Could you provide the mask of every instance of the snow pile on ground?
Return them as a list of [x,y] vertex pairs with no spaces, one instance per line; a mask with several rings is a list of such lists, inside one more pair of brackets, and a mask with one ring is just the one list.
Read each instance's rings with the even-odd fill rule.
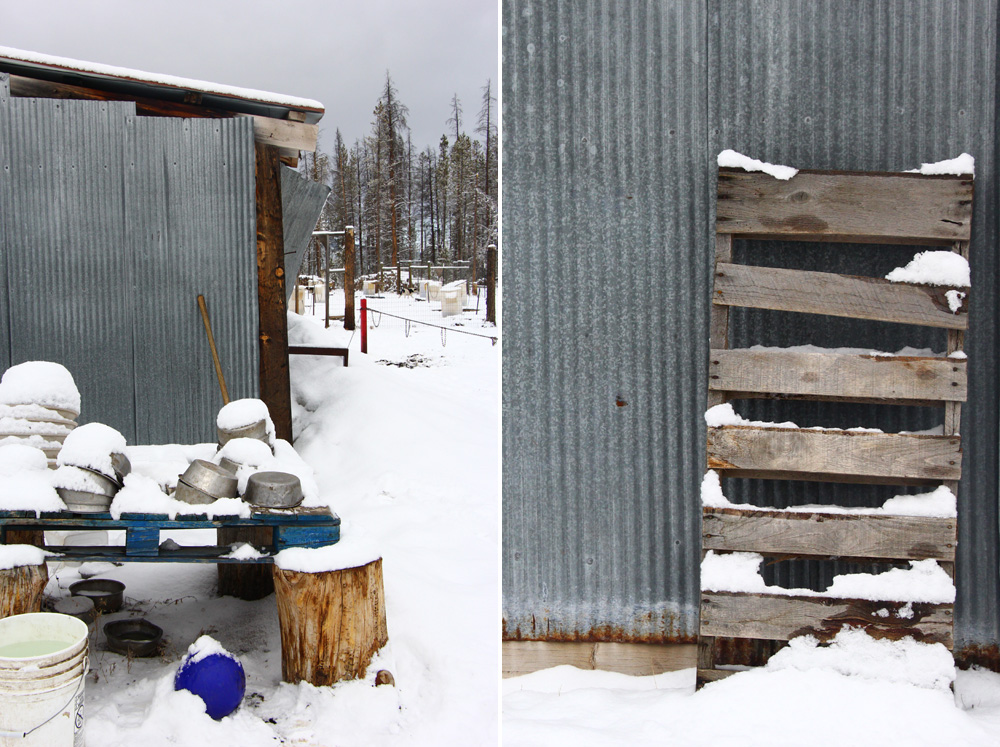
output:
[[971,283],[969,263],[967,259],[954,252],[942,250],[931,250],[917,253],[905,267],[896,268],[886,275],[886,279],[892,282],[909,283],[938,286],[947,286],[970,287]]
[[803,671],[821,669],[836,672],[844,676],[857,677],[896,683],[908,683],[918,687],[949,691],[955,678],[956,670],[952,653],[941,643],[921,643],[909,637],[896,641],[874,639],[861,629],[844,628],[826,645],[821,646],[814,636],[801,636],[790,641],[789,645],[772,656],[765,666],[770,671],[792,670]]
[[[385,322],[370,333],[371,356],[360,355],[358,338],[341,329],[323,330],[322,321],[290,316],[290,341],[351,347],[350,368],[332,357],[292,356],[291,365],[295,448],[314,473],[320,496],[342,518],[343,551],[366,545],[382,557],[389,642],[369,668],[366,679],[325,687],[282,683],[279,629],[274,596],[252,602],[217,596],[217,569],[210,563],[128,563],[104,574],[126,583],[126,609],[103,620],[143,616],[164,629],[167,645],[161,657],[129,660],[106,650],[100,631],[91,641],[92,676],[87,677],[86,741],[106,747],[170,744],[262,745],[496,745],[500,629],[498,539],[499,346],[460,334],[449,334],[444,348],[439,330],[414,325],[409,335]],[[199,697],[173,690],[173,677],[190,644],[208,634],[240,660],[246,672],[247,696],[234,715],[213,722]],[[118,498],[133,490],[159,502],[193,458],[213,459],[215,444],[128,447],[133,470]],[[67,596],[69,584],[94,567],[50,562],[49,595]],[[160,535],[181,545],[205,544],[207,530],[186,530]],[[467,312],[440,322],[456,329],[486,330],[480,318]],[[397,685],[374,687],[377,670],[389,669]],[[306,559],[328,566],[334,564],[320,552]],[[109,543],[123,543],[120,533],[109,532]],[[417,359],[417,366],[381,365]],[[236,546],[231,555],[249,555],[247,548]]]
[[708,551],[701,563],[701,587],[703,591],[761,593],[796,596],[824,597],[878,601],[920,602],[939,604],[953,603],[955,599],[955,584],[935,560],[909,561],[910,568],[893,568],[885,572],[876,574],[861,573],[836,575],[827,591],[819,592],[808,589],[790,589],[766,585],[759,571],[763,558],[759,553],[741,552],[722,554]]
[[928,493],[912,495],[906,494],[896,496],[886,499],[882,506],[873,508],[848,508],[831,505],[802,505],[785,508],[761,507],[749,504],[737,504],[730,501],[722,491],[720,477],[716,471],[710,469],[704,476],[701,487],[702,506],[713,508],[732,508],[755,511],[772,511],[790,513],[806,513],[913,516],[945,518],[957,517],[957,499],[950,489],[943,485]]
[[79,414],[81,405],[80,394],[70,373],[62,364],[46,361],[29,361],[8,368],[0,379],[0,404],[15,405],[33,404],[66,410]]
[[766,173],[780,180],[789,180],[798,173],[798,169],[792,167],[772,164],[748,157],[733,150],[727,149],[720,152],[717,159],[718,167],[740,168],[750,172],[761,172]]
[[[1000,742],[1000,674],[983,671],[957,672],[954,696],[945,689],[922,687],[886,676],[860,676],[861,661],[854,660],[852,674],[843,673],[834,653],[828,661],[813,660],[817,666],[802,669],[770,667],[739,673],[694,692],[695,673],[693,668],[644,678],[563,666],[503,681],[503,744],[507,747],[558,745],[644,747],[667,745],[674,747],[841,747],[846,744],[883,745],[993,747]],[[884,652],[880,653],[881,674],[889,675],[890,666],[902,675],[912,668]],[[943,657],[933,670],[940,675],[944,666]],[[807,652],[798,652],[797,661],[803,661]],[[912,671],[917,680],[925,673]]]

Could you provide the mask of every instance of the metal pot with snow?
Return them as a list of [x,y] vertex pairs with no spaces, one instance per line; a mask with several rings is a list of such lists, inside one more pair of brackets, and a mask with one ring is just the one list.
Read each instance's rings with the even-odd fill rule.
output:
[[205,460],[196,459],[179,478],[174,496],[177,500],[191,504],[206,504],[211,503],[221,498],[238,498],[238,483],[236,475],[231,471]]

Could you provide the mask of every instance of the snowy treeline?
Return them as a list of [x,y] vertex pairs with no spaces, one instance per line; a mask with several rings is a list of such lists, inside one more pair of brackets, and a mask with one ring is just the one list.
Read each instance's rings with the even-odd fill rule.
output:
[[[332,190],[318,225],[321,230],[340,230],[346,225],[355,225],[359,276],[385,266],[398,266],[400,260],[439,263],[466,261],[474,263],[476,278],[485,275],[485,247],[497,239],[497,133],[494,88],[489,80],[483,88],[480,108],[472,124],[465,115],[460,100],[454,95],[449,105],[449,118],[441,117],[446,129],[437,145],[413,144],[407,121],[408,112],[388,73],[374,109],[371,133],[348,147],[337,129],[332,152],[303,153],[299,171],[310,178],[330,185]],[[322,254],[318,241],[303,262],[302,273],[321,274]],[[472,136],[466,129],[474,123]]]

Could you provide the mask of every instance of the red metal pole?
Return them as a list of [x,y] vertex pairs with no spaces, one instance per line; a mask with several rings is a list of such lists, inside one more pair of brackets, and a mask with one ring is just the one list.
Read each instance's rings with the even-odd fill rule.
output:
[[367,302],[365,298],[360,299],[360,316],[361,338],[361,353],[367,354],[367,332],[368,328],[367,319]]

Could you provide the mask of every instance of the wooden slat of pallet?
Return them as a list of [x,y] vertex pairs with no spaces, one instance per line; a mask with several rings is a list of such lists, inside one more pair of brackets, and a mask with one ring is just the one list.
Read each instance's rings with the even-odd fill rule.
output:
[[760,351],[745,349],[730,350],[711,350],[709,361],[709,389],[766,396],[781,395],[818,396],[831,399],[932,402],[937,401],[965,401],[967,397],[966,360],[926,357],[897,357],[787,351]]
[[[729,306],[711,304],[710,331],[710,347],[714,350],[725,349],[729,347],[728,333],[730,314]],[[732,236],[716,234],[716,264],[723,263],[728,263],[732,261]],[[711,407],[724,402],[727,398],[726,392],[718,390],[708,391],[707,400],[707,406]]]
[[962,330],[968,326],[968,289],[959,289],[967,294],[957,314],[951,311],[945,293],[952,288],[893,283],[883,279],[818,272],[722,263],[716,265],[713,304],[827,315]]
[[829,172],[801,171],[790,180],[778,180],[766,174],[735,169],[719,169],[716,232],[758,239],[839,241],[847,242],[945,245],[970,238],[973,191],[973,176],[930,177],[918,174]]
[[897,640],[905,636],[911,636],[920,641],[941,643],[952,649],[953,604],[912,603],[733,592],[703,592],[701,603],[701,634],[705,636],[722,636],[776,640],[789,640],[796,636],[811,635],[823,641],[831,639],[845,626],[864,627],[873,637]]
[[954,561],[957,541],[957,520],[953,518],[770,511],[706,507],[703,512],[703,549],[759,552],[766,555],[789,555],[913,560],[930,559]]
[[930,436],[905,434],[770,428],[747,426],[724,426],[707,428],[707,461],[709,469],[754,471],[771,474],[792,474],[794,479],[811,479],[806,476],[814,474],[840,477],[939,480],[958,480],[961,476],[961,439],[957,436]]

